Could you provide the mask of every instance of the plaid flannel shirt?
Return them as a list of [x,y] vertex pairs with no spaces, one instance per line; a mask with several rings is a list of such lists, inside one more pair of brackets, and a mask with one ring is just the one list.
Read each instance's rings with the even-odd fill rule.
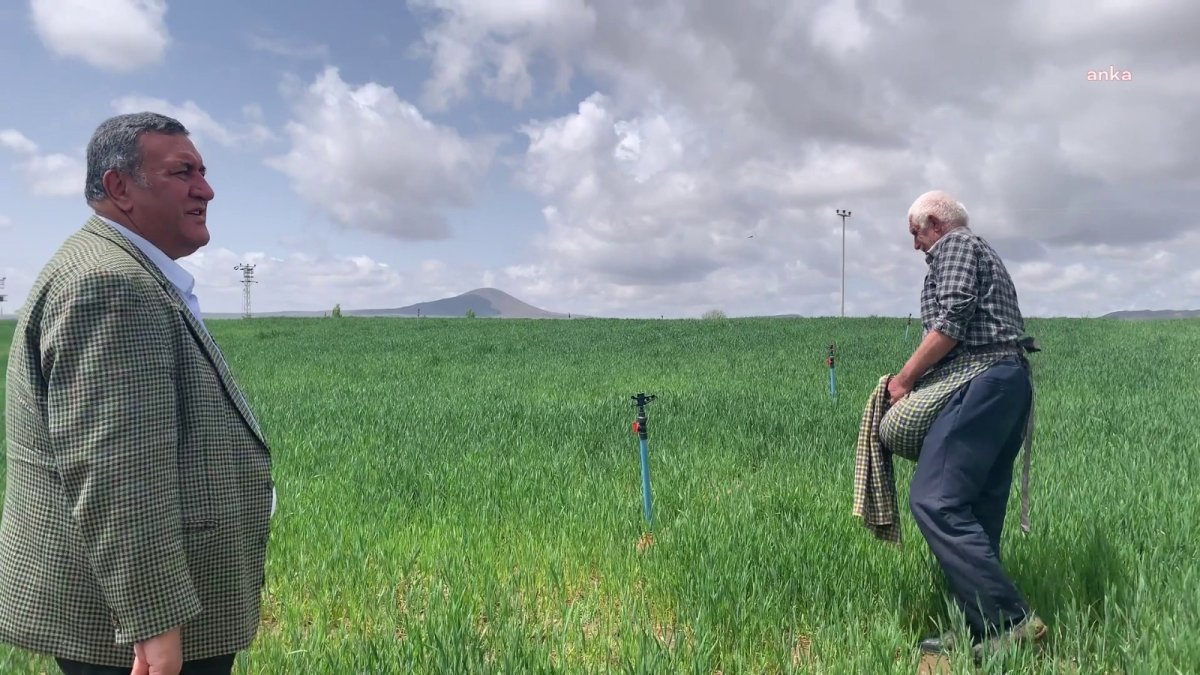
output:
[[966,227],[959,227],[945,234],[925,256],[930,269],[925,277],[921,298],[921,312],[925,333],[935,330],[959,342],[946,356],[943,361],[951,361],[965,351],[1002,345],[1011,346],[1015,352],[1025,328],[1014,284],[998,254],[986,241]]

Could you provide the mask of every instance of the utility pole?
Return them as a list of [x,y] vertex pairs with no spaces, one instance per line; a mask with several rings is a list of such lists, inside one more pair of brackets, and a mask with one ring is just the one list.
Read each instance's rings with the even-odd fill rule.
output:
[[848,210],[839,209],[835,212],[842,218],[842,276],[841,299],[841,317],[845,317],[845,221],[852,213]]
[[6,296],[4,290],[5,289],[6,277],[0,277],[0,316],[4,315],[3,314],[3,305],[6,299]]
[[256,265],[243,263],[235,266],[234,270],[240,270],[244,273],[242,283],[244,287],[243,300],[243,318],[247,319],[251,317],[251,284],[257,283],[253,278],[253,271]]

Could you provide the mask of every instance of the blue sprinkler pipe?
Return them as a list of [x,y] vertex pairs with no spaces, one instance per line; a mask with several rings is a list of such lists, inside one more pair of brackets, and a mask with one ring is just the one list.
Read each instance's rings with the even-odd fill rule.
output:
[[649,526],[653,526],[652,513],[652,500],[650,479],[647,419],[644,406],[655,400],[656,396],[640,393],[630,397],[634,400],[634,404],[638,409],[638,415],[633,425],[633,432],[639,435],[640,445],[644,516]]
[[835,344],[831,343],[828,348],[827,363],[829,370],[829,384],[830,394],[832,398],[837,398],[835,367]]

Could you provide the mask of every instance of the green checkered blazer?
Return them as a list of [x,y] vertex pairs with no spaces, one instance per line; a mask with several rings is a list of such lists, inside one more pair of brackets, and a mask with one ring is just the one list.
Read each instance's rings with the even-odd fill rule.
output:
[[7,373],[7,481],[0,524],[0,641],[36,652],[97,664],[128,666],[133,662],[132,644],[181,624],[185,661],[244,650],[252,641],[258,628],[273,487],[268,446],[222,356],[169,281],[137,248],[96,217],[64,243],[35,281],[13,339]]

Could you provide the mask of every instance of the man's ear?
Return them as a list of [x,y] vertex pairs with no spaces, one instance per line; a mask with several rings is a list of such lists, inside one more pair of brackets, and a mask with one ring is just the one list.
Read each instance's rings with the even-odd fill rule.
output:
[[108,169],[102,177],[102,183],[109,199],[119,208],[124,211],[129,211],[132,207],[132,201],[129,194],[130,182],[128,177],[113,169]]

